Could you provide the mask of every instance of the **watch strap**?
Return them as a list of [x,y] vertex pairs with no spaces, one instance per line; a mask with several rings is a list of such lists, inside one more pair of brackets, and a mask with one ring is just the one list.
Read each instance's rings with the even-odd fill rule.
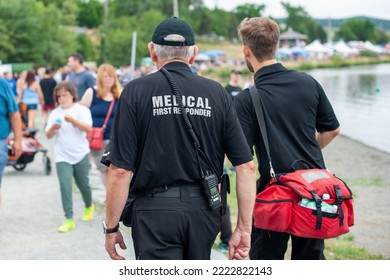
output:
[[105,221],[103,221],[103,222],[103,230],[105,234],[108,234],[118,232],[119,228],[119,222],[115,227],[109,228],[108,229]]

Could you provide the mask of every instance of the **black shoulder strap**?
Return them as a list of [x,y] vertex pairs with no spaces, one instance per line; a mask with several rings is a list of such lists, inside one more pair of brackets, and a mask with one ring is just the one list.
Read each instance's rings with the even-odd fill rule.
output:
[[254,85],[250,87],[250,93],[253,103],[254,108],[256,113],[257,121],[259,125],[262,137],[264,143],[268,158],[270,169],[270,173],[271,177],[275,178],[275,173],[272,166],[272,161],[270,153],[268,138],[268,136],[265,121],[265,117],[264,113],[263,104],[261,101],[259,93],[255,85]]
[[[193,139],[196,152],[200,154],[203,158],[213,173],[214,172],[220,179],[220,177],[212,165],[211,162],[203,151],[202,151],[200,142],[194,131],[193,127],[187,115],[187,111],[186,111],[182,100],[182,96],[172,76],[163,66],[160,70],[164,75],[167,79],[176,97],[177,101],[179,105],[181,114],[184,120],[188,130],[190,134]],[[204,174],[200,164],[199,157],[198,155],[198,159],[200,170],[201,176],[203,179],[204,175]]]

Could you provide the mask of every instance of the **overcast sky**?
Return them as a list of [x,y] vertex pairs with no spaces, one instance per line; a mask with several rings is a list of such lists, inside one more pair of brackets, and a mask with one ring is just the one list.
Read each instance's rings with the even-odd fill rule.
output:
[[334,18],[334,19],[347,17],[360,16],[364,16],[375,17],[390,20],[390,0],[326,0],[286,0],[282,1],[274,0],[202,0],[207,7],[214,8],[216,4],[220,9],[231,10],[238,5],[247,3],[264,4],[266,7],[264,16],[271,16],[276,18],[288,16],[279,2],[287,2],[294,6],[302,6],[311,17],[316,18]]

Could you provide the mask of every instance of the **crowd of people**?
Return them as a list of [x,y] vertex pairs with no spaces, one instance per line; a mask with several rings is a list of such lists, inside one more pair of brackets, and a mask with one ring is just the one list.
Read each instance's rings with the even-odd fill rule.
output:
[[[45,123],[44,128],[46,135],[49,139],[54,138],[54,157],[60,189],[62,204],[65,220],[57,230],[63,233],[75,229],[75,222],[73,218],[72,193],[72,185],[73,179],[81,194],[86,206],[81,220],[87,222],[93,220],[94,205],[92,201],[92,194],[89,179],[89,173],[91,166],[96,168],[100,171],[102,184],[106,186],[107,168],[99,162],[105,147],[109,141],[111,128],[117,105],[122,88],[114,67],[109,64],[102,64],[94,76],[83,64],[83,57],[80,53],[69,54],[67,66],[71,71],[59,78],[52,69],[40,67],[36,70],[21,71],[18,80],[13,79],[10,72],[5,73],[3,92],[6,96],[9,103],[4,109],[10,110],[8,115],[18,111],[18,104],[24,104],[26,108],[26,115],[24,119],[19,115],[20,121],[26,120],[25,129],[36,129],[36,112],[40,108]],[[87,132],[91,131],[92,127],[101,127],[111,101],[115,103],[108,119],[104,135],[104,147],[99,150],[91,150],[86,137]],[[19,136],[22,132],[21,126],[16,134],[13,128],[14,139],[18,140],[13,142],[14,149],[17,157],[19,156]],[[1,168],[7,163],[8,151],[3,149]],[[10,133],[4,125],[4,144]],[[7,82],[10,90],[5,92]],[[13,124],[15,117],[9,117]]]
[[[54,155],[65,220],[57,230],[63,233],[76,229],[72,203],[72,181],[78,187],[85,205],[82,221],[87,222],[93,220],[94,210],[89,175],[91,163],[99,169],[102,182],[106,189],[106,211],[103,226],[105,234],[105,247],[111,259],[125,259],[118,252],[116,246],[127,248],[120,229],[121,217],[125,208],[132,221],[132,237],[136,259],[209,259],[212,247],[219,233],[221,240],[219,248],[228,253],[229,259],[285,259],[288,239],[292,240],[291,259],[324,259],[324,240],[301,237],[252,227],[255,194],[262,191],[270,180],[268,161],[248,88],[255,85],[267,111],[268,136],[272,144],[271,153],[276,174],[289,172],[294,161],[300,158],[319,168],[326,168],[321,151],[339,132],[339,124],[322,86],[309,75],[287,69],[275,59],[280,33],[279,27],[273,20],[263,17],[244,19],[237,29],[242,42],[244,62],[252,75],[250,81],[242,85],[240,69],[232,69],[229,83],[225,85],[194,73],[193,65],[198,51],[191,25],[175,16],[164,20],[156,26],[147,49],[156,68],[148,74],[138,72],[132,80],[120,83],[124,73],[109,64],[101,64],[94,74],[83,65],[83,57],[79,54],[69,54],[67,66],[70,72],[56,73],[49,69],[22,72],[17,81],[12,82],[7,72],[7,81],[0,79],[1,162],[0,169],[2,174],[5,155],[5,141],[12,129],[15,137],[13,153],[20,154],[20,126],[16,114],[19,100],[27,105],[28,127],[34,128],[37,109],[41,106],[44,113],[46,137],[54,139]],[[236,227],[232,229],[230,211],[226,198],[229,187],[228,172],[236,172],[237,214]],[[106,120],[103,149],[91,151],[86,136],[94,127],[102,127]],[[255,153],[257,158],[260,178],[256,178]]]

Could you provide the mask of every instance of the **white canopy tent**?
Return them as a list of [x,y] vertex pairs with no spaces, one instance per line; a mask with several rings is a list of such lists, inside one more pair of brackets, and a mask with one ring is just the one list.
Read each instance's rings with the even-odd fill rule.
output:
[[332,50],[324,46],[319,40],[315,40],[315,41],[304,47],[304,48],[309,54],[311,58],[320,59],[325,59],[329,57],[332,53]]
[[364,44],[364,48],[367,50],[374,52],[378,54],[384,53],[383,48],[381,48],[372,44],[370,41],[365,41]]
[[352,55],[356,55],[360,52],[357,49],[349,47],[344,41],[339,41],[333,45],[333,48],[335,52],[339,54],[343,57],[348,57]]

